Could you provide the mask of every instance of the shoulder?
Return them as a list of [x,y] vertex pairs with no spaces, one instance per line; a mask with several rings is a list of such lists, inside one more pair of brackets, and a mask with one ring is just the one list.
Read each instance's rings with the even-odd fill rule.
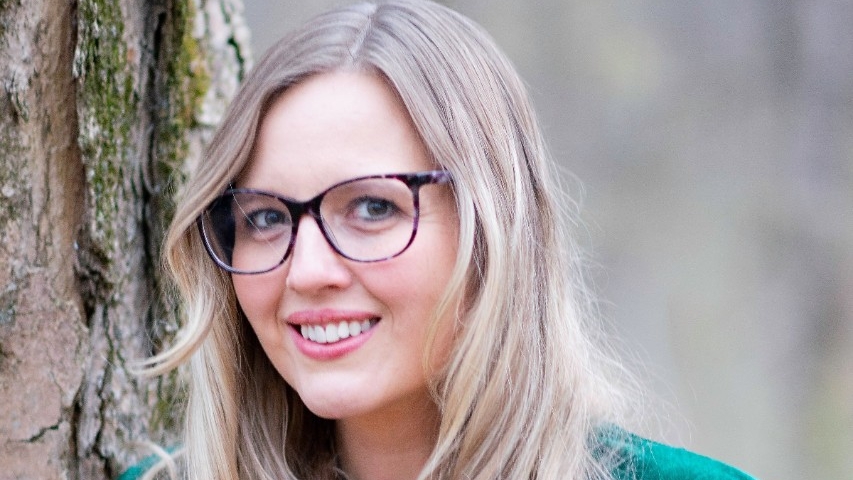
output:
[[143,478],[144,474],[156,463],[156,458],[151,456],[136,464],[131,466],[126,470],[120,474],[117,480],[137,480]]
[[659,443],[615,428],[600,436],[598,445],[599,453],[607,453],[611,458],[612,471],[615,480],[755,480],[754,478],[735,468],[718,461],[681,448],[677,448]]
[[[159,453],[155,453],[147,456],[137,463],[132,465],[122,472],[117,478],[117,480],[139,480],[144,478],[149,471],[156,472],[169,468],[167,465],[172,465],[176,472],[181,473],[183,465],[180,459],[183,453],[183,448],[178,446],[171,448],[162,450],[158,449]],[[160,478],[159,476],[154,478]]]

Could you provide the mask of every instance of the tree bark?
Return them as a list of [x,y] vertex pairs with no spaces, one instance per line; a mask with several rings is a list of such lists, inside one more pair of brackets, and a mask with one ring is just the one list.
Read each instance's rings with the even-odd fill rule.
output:
[[179,311],[159,268],[160,243],[188,164],[196,160],[248,65],[249,51],[239,0],[0,0],[0,255],[0,478],[114,478],[129,464],[150,453],[144,444],[175,445],[182,395],[176,376],[147,380],[131,372],[134,363],[160,350],[176,331]]

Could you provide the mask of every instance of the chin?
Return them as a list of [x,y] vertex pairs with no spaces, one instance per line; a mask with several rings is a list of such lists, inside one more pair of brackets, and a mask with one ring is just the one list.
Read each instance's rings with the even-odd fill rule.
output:
[[300,397],[305,405],[312,413],[321,418],[329,420],[339,420],[357,415],[358,410],[352,403],[345,400],[345,396],[341,395],[336,398],[325,398],[319,399],[311,397]]
[[319,417],[330,420],[338,420],[356,415],[363,409],[362,400],[349,389],[337,388],[326,386],[304,387],[295,389],[306,408]]

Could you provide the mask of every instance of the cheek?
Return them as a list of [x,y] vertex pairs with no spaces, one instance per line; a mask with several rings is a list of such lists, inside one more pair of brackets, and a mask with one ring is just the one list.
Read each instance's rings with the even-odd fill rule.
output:
[[416,242],[400,257],[372,265],[369,274],[361,275],[361,283],[377,297],[381,299],[392,309],[398,309],[394,313],[414,321],[414,317],[426,322],[433,313],[446,289],[455,263],[455,244],[451,244],[448,238],[439,238],[435,234],[418,236]]
[[258,320],[274,314],[277,303],[278,296],[272,286],[276,284],[274,280],[266,278],[268,275],[232,275],[232,282],[238,302],[243,311],[255,328]]
[[[450,227],[439,228],[434,224],[417,237],[416,242],[401,256],[386,262],[373,265],[369,275],[361,275],[362,284],[388,307],[393,316],[394,322],[393,328],[405,329],[410,340],[418,345],[411,345],[421,350],[425,346],[432,326],[430,322],[433,318],[439,303],[447,290],[456,261],[457,243],[456,230]],[[445,358],[453,341],[455,307],[451,307],[444,318],[439,319],[432,346],[435,360]]]

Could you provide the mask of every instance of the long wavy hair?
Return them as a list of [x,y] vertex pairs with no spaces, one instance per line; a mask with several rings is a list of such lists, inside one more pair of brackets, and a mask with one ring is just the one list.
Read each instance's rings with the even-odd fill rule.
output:
[[246,79],[200,163],[186,185],[165,243],[165,260],[183,300],[185,323],[173,347],[148,361],[149,373],[160,374],[189,363],[185,448],[190,479],[320,479],[347,478],[336,463],[333,421],[314,416],[270,364],[240,309],[229,277],[208,258],[195,224],[196,216],[247,167],[260,125],[270,104],[291,86],[312,76],[335,71],[357,71],[381,75],[400,97],[435,164],[451,172],[460,225],[457,263],[434,319],[454,308],[459,326],[451,356],[431,391],[441,414],[437,443],[421,472],[420,479],[608,478],[608,456],[593,454],[597,427],[613,420],[621,394],[610,375],[618,365],[598,347],[593,304],[582,279],[578,252],[571,239],[569,213],[524,87],[513,67],[482,29],[464,16],[430,1],[394,0],[343,7],[315,18],[271,48]]

